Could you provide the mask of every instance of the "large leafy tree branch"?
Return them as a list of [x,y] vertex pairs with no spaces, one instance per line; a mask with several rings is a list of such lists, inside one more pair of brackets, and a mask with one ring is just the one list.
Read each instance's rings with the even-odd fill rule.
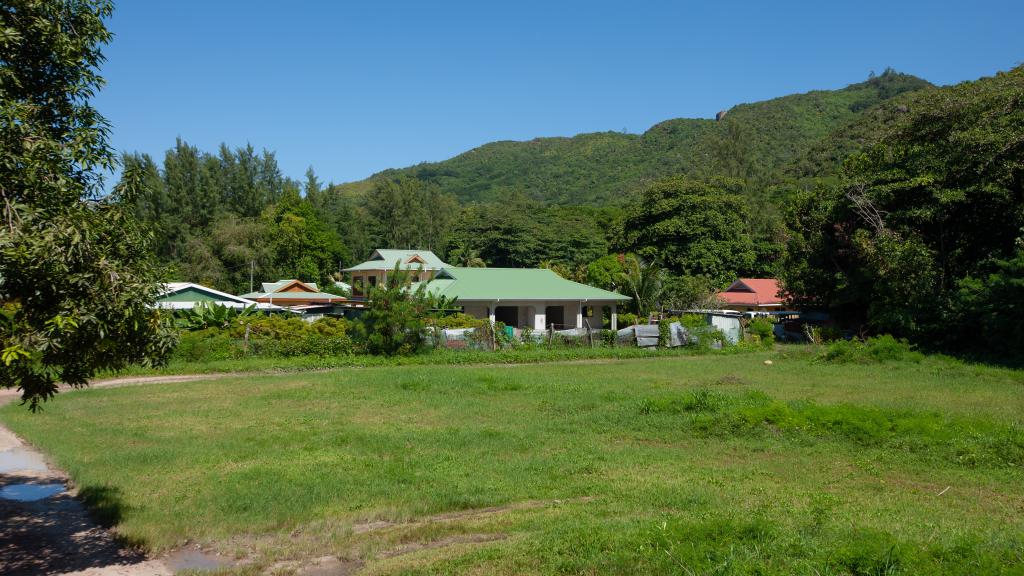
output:
[[0,384],[19,388],[31,408],[56,393],[59,382],[83,386],[97,371],[120,368],[130,363],[160,362],[174,342],[159,312],[150,306],[158,290],[159,272],[152,262],[148,236],[132,216],[132,203],[138,195],[139,175],[131,170],[112,195],[102,196],[102,175],[117,162],[108,142],[108,124],[87,102],[103,84],[97,68],[103,62],[101,47],[112,38],[103,21],[112,13],[112,3],[100,0],[29,1],[15,0],[0,6],[0,203],[3,211],[0,227]]

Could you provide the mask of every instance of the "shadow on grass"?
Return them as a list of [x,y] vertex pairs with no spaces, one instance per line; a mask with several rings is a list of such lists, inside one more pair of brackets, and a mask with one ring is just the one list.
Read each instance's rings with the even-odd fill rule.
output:
[[[138,542],[129,542],[104,528],[115,525],[121,518],[125,509],[116,488],[87,487],[80,490],[80,499],[73,498],[67,491],[34,501],[0,500],[0,573],[7,575],[71,572],[114,565],[135,564],[146,560]],[[29,484],[48,484],[54,481],[15,475],[0,475],[0,485]]]

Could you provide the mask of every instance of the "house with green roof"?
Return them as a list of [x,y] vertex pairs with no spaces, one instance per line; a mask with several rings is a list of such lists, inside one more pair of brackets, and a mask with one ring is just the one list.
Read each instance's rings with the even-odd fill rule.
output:
[[353,296],[360,297],[365,296],[370,287],[386,282],[387,274],[395,269],[396,264],[403,270],[414,271],[414,281],[420,281],[432,279],[438,270],[448,266],[439,257],[429,250],[375,249],[368,260],[357,265],[343,270],[351,275],[352,292]]
[[444,267],[426,282],[426,289],[433,294],[456,299],[456,305],[462,307],[464,312],[478,318],[502,322],[509,326],[542,330],[552,326],[556,329],[584,328],[601,329],[606,308],[609,315],[612,329],[617,329],[617,305],[629,301],[630,297],[565,279],[548,269],[478,268]]

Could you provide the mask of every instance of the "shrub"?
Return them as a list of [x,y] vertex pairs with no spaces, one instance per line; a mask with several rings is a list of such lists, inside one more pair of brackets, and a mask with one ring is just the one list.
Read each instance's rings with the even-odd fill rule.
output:
[[748,333],[754,337],[755,341],[765,347],[770,347],[775,343],[774,328],[774,323],[765,318],[754,318],[749,323],[747,327]]
[[509,336],[506,331],[506,326],[503,322],[497,321],[492,325],[487,321],[483,321],[478,328],[467,334],[467,340],[474,349],[491,350],[492,342],[496,350],[515,347],[521,343],[513,336]]
[[344,319],[324,318],[311,323],[296,317],[272,316],[259,316],[246,321],[232,324],[226,328],[212,328],[183,332],[173,356],[177,359],[188,361],[207,361],[237,359],[247,357],[287,357],[308,355],[325,356],[352,355],[355,347],[350,335],[350,323]]
[[442,329],[475,328],[481,327],[485,324],[486,320],[476,318],[470,315],[460,312],[457,312],[427,320],[430,326]]
[[729,342],[722,331],[708,324],[703,314],[686,314],[674,320],[679,321],[691,337],[688,345],[703,349],[710,349],[715,342],[719,342],[723,347],[727,346]]
[[620,329],[629,326],[636,324],[638,321],[638,315],[631,313],[624,313],[622,314],[618,314],[618,325]]
[[191,309],[180,309],[174,311],[175,325],[184,330],[200,330],[213,327],[225,328],[242,321],[248,317],[258,316],[255,305],[242,308],[234,308],[216,303],[201,302]]
[[902,361],[920,362],[924,355],[914,350],[911,344],[905,339],[897,339],[890,335],[882,335],[869,338],[863,342],[858,340],[839,340],[832,343],[821,353],[817,357],[818,361],[841,364],[848,363],[856,363],[865,364]]
[[670,346],[671,335],[670,326],[670,321],[666,319],[662,319],[658,324],[659,334],[658,346],[664,348]]
[[427,283],[420,283],[414,287],[411,272],[401,269],[397,262],[388,275],[388,281],[371,288],[368,296],[369,308],[361,317],[367,351],[374,354],[393,355],[407,355],[419,351],[426,342],[427,319],[436,316],[438,310],[450,310],[454,304],[443,297],[431,294],[427,289]]
[[205,330],[185,331],[180,334],[178,343],[172,354],[172,358],[192,362],[201,362],[219,360],[225,360],[241,358],[245,355],[240,345],[229,335],[227,330],[215,328],[210,328]]

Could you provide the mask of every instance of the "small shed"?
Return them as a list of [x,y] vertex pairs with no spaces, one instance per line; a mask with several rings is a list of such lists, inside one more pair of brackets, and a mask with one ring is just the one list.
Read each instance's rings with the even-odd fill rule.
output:
[[726,340],[732,344],[737,344],[742,339],[743,333],[741,321],[743,317],[743,313],[733,310],[719,309],[721,310],[695,309],[688,310],[672,310],[672,314],[687,314],[703,316],[706,324],[722,332]]

